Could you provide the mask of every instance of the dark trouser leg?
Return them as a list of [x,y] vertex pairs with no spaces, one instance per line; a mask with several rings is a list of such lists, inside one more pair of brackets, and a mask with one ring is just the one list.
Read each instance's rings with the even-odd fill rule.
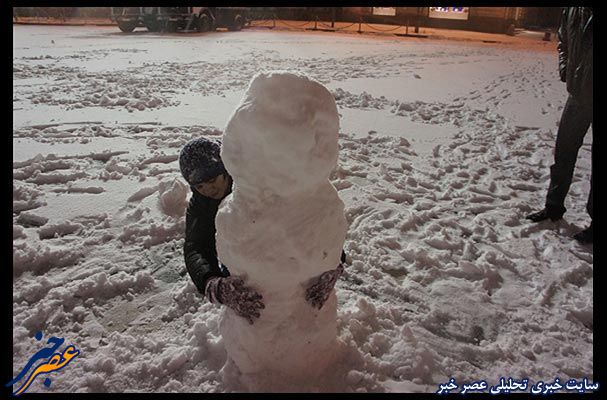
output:
[[593,219],[593,144],[591,152],[592,153],[591,166],[591,173],[590,186],[590,190],[586,209],[592,221]]
[[551,173],[551,178],[546,200],[546,208],[554,212],[563,212],[566,210],[564,206],[564,201],[570,187],[579,149],[583,142],[584,137],[592,121],[592,108],[581,104],[573,97],[570,95],[567,100],[561,118],[558,130],[554,156],[556,162],[550,167]]

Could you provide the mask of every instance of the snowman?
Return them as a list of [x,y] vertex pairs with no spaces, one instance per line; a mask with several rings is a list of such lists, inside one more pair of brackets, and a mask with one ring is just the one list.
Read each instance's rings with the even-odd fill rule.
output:
[[280,71],[255,75],[240,103],[231,116],[224,131],[221,158],[234,183],[233,192],[223,200],[216,216],[216,238],[218,259],[229,268],[231,274],[255,290],[263,300],[263,309],[253,318],[244,318],[229,307],[224,309],[220,324],[220,329],[230,362],[242,375],[270,377],[274,380],[309,381],[323,373],[334,359],[336,346],[336,313],[337,299],[333,287],[342,270],[342,252],[347,226],[344,214],[344,205],[328,178],[337,163],[339,118],[334,97],[323,85],[302,75]]

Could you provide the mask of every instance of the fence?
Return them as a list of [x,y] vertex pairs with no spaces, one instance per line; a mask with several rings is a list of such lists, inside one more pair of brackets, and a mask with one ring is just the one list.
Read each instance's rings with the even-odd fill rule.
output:
[[[336,26],[335,21],[330,22],[330,26],[327,21],[323,21],[316,15],[311,16],[307,21],[295,23],[291,21],[288,22],[282,19],[278,18],[276,14],[252,14],[249,18],[248,27],[261,27],[271,29],[278,28],[282,26],[293,29],[313,30],[337,32],[340,31],[353,31],[352,26],[357,33],[371,32],[384,33],[390,33],[399,36],[404,36],[427,37],[427,35],[419,34],[419,26],[411,26],[407,20],[406,24],[393,25],[389,28],[381,28],[374,26],[379,24],[371,24],[365,21],[364,16],[359,16],[359,21],[350,23],[338,22],[340,26]],[[414,30],[413,34],[408,32],[410,27]],[[398,33],[399,30],[404,30],[404,33]]]
[[[346,31],[362,33],[366,32],[389,33],[399,36],[405,36],[428,37],[418,34],[419,27],[414,27],[415,34],[409,34],[410,24],[390,25],[390,28],[382,28],[375,26],[381,24],[372,24],[366,21],[363,16],[359,16],[359,21],[350,23],[346,22],[330,22],[323,20],[316,14],[310,15],[308,20],[301,22],[296,22],[279,18],[275,13],[265,13],[251,12],[248,17],[246,27],[261,27],[271,29],[283,27],[294,29],[337,32]],[[21,8],[13,8],[13,21],[17,22],[27,20],[34,23],[41,23],[50,20],[58,20],[66,23],[69,19],[96,18],[109,18],[109,15],[103,7],[78,9],[71,7],[23,7]]]

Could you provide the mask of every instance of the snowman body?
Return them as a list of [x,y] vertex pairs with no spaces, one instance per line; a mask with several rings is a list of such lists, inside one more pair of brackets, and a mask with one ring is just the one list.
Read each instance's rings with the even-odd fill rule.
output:
[[252,81],[240,104],[231,117],[224,132],[221,157],[234,182],[233,192],[222,202],[216,218],[218,259],[228,267],[232,275],[243,276],[245,283],[262,294],[265,307],[253,325],[226,308],[219,325],[229,358],[242,374],[262,374],[304,380],[318,376],[332,361],[336,344],[336,298],[334,290],[320,311],[305,301],[305,290],[321,274],[339,266],[346,230],[343,203],[328,178],[337,163],[339,118],[333,96],[324,86],[301,75],[283,72],[256,75]]

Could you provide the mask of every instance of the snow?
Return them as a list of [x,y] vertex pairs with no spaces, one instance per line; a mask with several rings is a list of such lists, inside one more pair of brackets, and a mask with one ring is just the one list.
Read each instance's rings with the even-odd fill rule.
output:
[[187,196],[189,192],[189,187],[178,179],[174,178],[169,181],[161,181],[159,184],[159,205],[162,212],[167,215],[177,217],[184,215],[187,207]]
[[221,202],[216,218],[218,258],[229,267],[231,274],[246,277],[245,283],[255,288],[263,297],[265,307],[260,318],[253,326],[230,310],[225,311],[219,327],[230,360],[244,376],[245,386],[251,391],[270,390],[278,383],[288,386],[292,382],[306,382],[321,375],[333,359],[333,351],[336,346],[336,299],[333,294],[320,311],[313,308],[305,301],[305,289],[313,278],[338,266],[346,232],[344,205],[328,178],[337,161],[339,120],[335,98],[323,85],[302,75],[275,71],[255,76],[225,128],[221,157],[234,182],[233,192]]
[[[523,217],[542,206],[548,183],[557,126],[567,93],[558,76],[555,44],[501,44],[315,32],[252,30],[179,35],[138,32],[126,36],[113,27],[13,26],[13,376],[40,347],[35,332],[62,337],[82,351],[65,370],[54,374],[50,388],[35,380],[29,392],[226,392],[247,390],[228,366],[227,341],[219,327],[223,310],[202,299],[185,271],[183,258],[184,214],[189,191],[180,175],[176,158],[182,145],[196,136],[219,137],[257,72],[280,70],[302,74],[324,85],[335,98],[339,115],[338,160],[328,177],[343,202],[347,228],[344,246],[348,259],[333,298],[338,342],[335,360],[321,377],[300,384],[277,384],[268,391],[342,392],[434,392],[452,376],[460,383],[483,379],[493,385],[503,376],[535,381],[590,377],[593,373],[593,250],[569,238],[589,223],[584,207],[589,189],[592,128],[581,147],[563,221],[531,224]],[[276,203],[275,216],[289,215]],[[268,230],[276,226],[265,219]]]

